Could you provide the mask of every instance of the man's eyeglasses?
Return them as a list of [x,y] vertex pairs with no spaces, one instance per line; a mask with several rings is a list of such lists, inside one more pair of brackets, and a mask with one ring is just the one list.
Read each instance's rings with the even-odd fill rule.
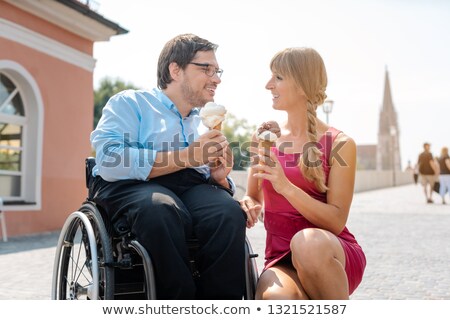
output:
[[208,77],[213,77],[216,73],[219,78],[222,76],[223,72],[223,70],[215,67],[207,63],[199,63],[191,62],[188,64],[192,64],[197,66],[202,67],[206,75],[210,76]]

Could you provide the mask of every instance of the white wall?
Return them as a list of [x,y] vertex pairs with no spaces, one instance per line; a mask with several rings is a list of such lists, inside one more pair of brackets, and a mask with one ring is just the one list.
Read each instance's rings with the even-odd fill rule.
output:
[[[358,170],[356,174],[355,188],[355,192],[360,192],[390,187],[394,187],[394,178],[395,180],[395,186],[403,185],[413,183],[413,178],[411,172],[395,172],[395,177],[393,171],[380,171],[372,170],[368,171],[364,170]],[[235,199],[241,199],[245,192],[247,181],[247,171],[232,171],[231,175],[236,185],[236,190]]]
[[396,171],[395,173],[391,170],[380,171],[372,170],[358,170],[356,174],[355,188],[355,192],[359,192],[402,185],[414,183],[412,173],[408,172],[400,172]]

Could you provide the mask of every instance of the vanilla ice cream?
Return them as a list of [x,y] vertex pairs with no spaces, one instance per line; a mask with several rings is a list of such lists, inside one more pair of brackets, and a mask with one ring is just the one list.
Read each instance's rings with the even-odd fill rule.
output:
[[261,132],[258,136],[258,140],[262,141],[275,142],[277,139],[277,135],[274,133],[268,130]]
[[201,118],[204,125],[210,129],[215,129],[220,130],[221,128],[221,123],[224,121],[226,112],[227,112],[225,107],[221,105],[217,104],[213,102],[207,102],[204,107],[200,109],[200,113],[199,114]]

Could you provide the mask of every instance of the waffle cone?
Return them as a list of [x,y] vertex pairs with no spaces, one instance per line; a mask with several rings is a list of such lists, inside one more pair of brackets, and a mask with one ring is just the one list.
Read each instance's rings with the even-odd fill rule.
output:
[[273,145],[274,143],[271,141],[267,140],[263,140],[259,142],[259,148],[262,149],[260,148],[266,149],[270,149]]
[[[273,146],[274,142],[267,140],[261,140],[258,145],[258,149],[261,149],[268,150]],[[262,183],[262,179],[258,179],[258,190],[261,190]],[[264,161],[263,163],[260,159],[259,164],[264,164]],[[257,172],[260,173],[264,173],[261,171]]]
[[[212,129],[214,130],[218,130],[220,131],[222,127],[222,122],[220,122],[220,123],[213,127]],[[214,162],[214,164],[216,167],[220,165],[221,163],[219,159],[216,159]]]

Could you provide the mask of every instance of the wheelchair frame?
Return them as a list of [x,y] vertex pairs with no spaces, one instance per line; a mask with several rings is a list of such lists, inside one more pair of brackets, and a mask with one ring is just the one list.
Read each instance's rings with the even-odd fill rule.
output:
[[[85,298],[90,300],[133,299],[157,299],[153,265],[150,256],[143,246],[126,230],[115,236],[112,226],[105,224],[105,220],[99,208],[89,197],[78,210],[69,215],[62,228],[55,253],[51,298],[55,300],[76,300]],[[246,289],[243,299],[254,299],[258,275],[257,265],[255,259],[258,255],[254,253],[246,236],[245,247],[245,273]],[[86,185],[88,190],[93,180],[91,173],[95,163],[95,158],[86,158]],[[196,246],[195,241],[187,244],[191,250]],[[130,272],[137,269],[142,269],[142,273]],[[191,257],[191,267],[195,264],[195,260]]]

